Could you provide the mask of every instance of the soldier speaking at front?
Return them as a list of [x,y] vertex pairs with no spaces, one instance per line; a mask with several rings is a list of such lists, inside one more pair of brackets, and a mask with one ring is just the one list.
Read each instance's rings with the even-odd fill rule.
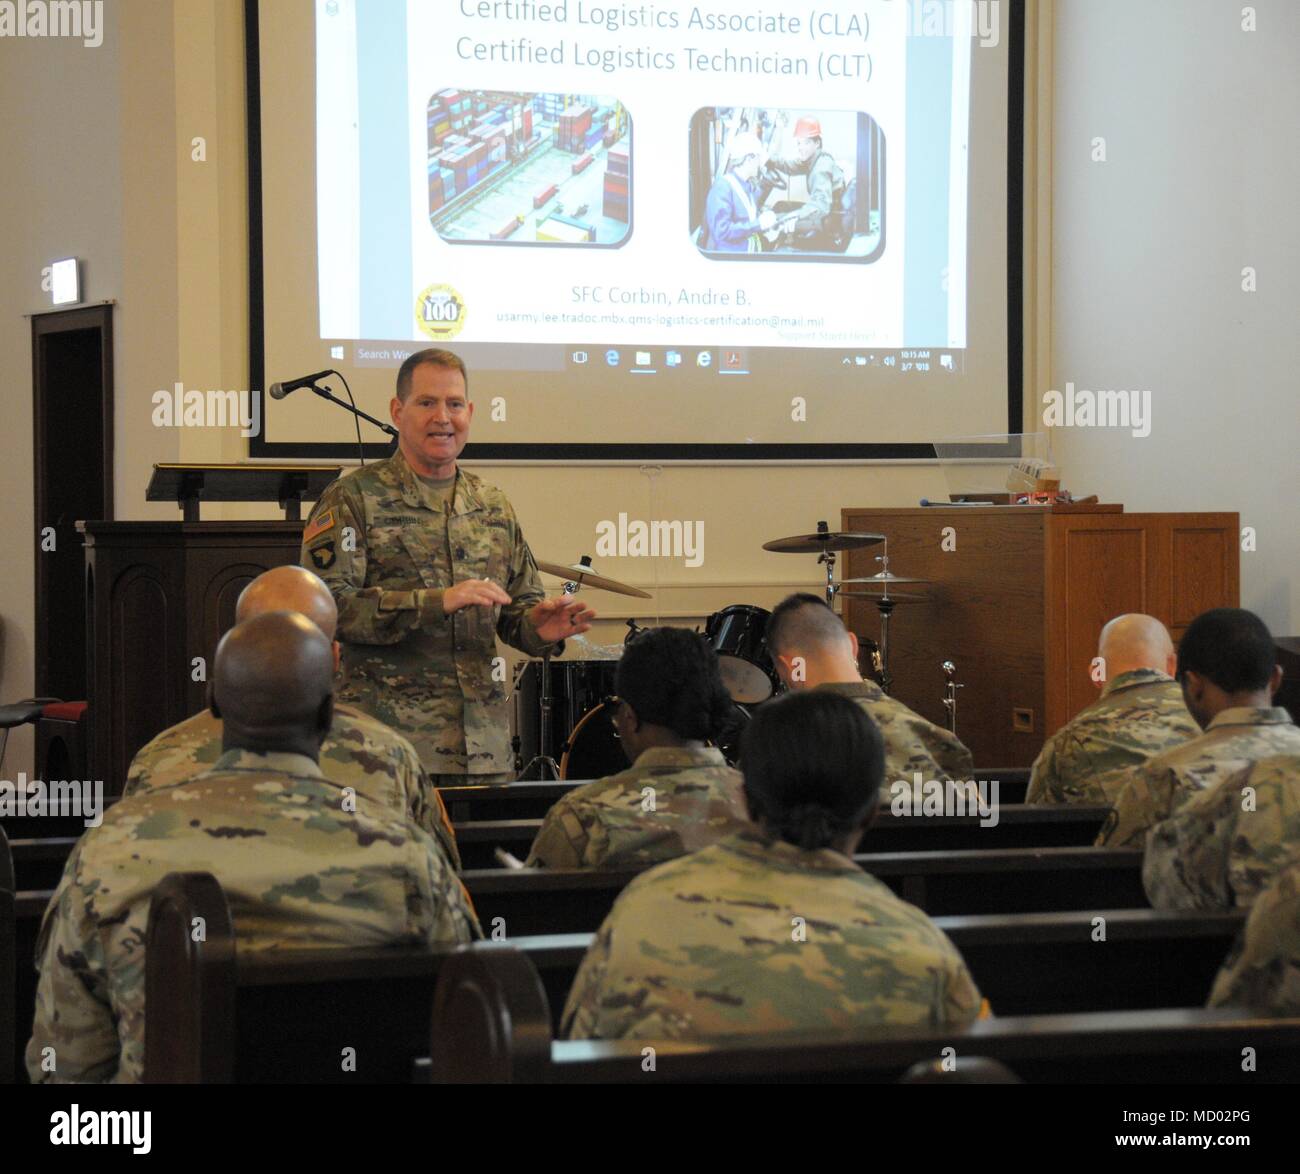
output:
[[502,492],[458,466],[473,415],[464,362],[449,351],[428,348],[408,356],[399,370],[390,412],[400,437],[394,456],[352,471],[330,485],[320,499],[303,534],[302,562],[323,578],[337,601],[342,652],[338,696],[408,736],[435,784],[502,783],[512,779],[505,674],[496,658],[495,637],[533,656],[589,628],[595,614],[574,598],[545,599],[535,563],[509,501]]

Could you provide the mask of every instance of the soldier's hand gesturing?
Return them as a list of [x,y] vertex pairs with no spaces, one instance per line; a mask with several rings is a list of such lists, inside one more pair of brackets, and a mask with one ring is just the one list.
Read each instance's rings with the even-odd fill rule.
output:
[[529,611],[528,617],[533,624],[540,638],[549,642],[556,642],[587,631],[597,614],[581,602],[570,597],[558,597],[542,601]]
[[442,598],[444,613],[450,614],[464,607],[476,605],[482,606],[507,605],[511,602],[511,596],[499,585],[491,580],[481,579],[473,579],[460,582],[444,590]]

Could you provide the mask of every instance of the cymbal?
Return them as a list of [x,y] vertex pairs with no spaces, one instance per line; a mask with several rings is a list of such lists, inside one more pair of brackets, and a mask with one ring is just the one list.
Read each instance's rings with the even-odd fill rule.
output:
[[887,537],[882,534],[847,532],[820,532],[772,540],[762,545],[764,550],[781,553],[814,553],[855,549],[885,542]]
[[927,583],[931,581],[925,579],[895,575],[891,572],[880,572],[873,576],[843,579],[839,581],[844,584],[859,584],[891,586],[898,583],[914,584]]
[[895,593],[891,592],[887,594],[877,591],[846,589],[840,589],[836,591],[836,596],[859,597],[872,600],[893,602],[925,600],[930,597],[924,595],[911,593]]
[[591,567],[579,564],[571,566],[539,560],[534,560],[539,570],[559,577],[563,580],[636,598],[651,599],[650,594],[638,588],[607,577],[596,574]]

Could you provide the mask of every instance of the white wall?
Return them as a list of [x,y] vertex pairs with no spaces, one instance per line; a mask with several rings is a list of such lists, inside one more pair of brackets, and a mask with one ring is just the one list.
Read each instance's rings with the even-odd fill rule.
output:
[[[1057,455],[1071,489],[1124,503],[1128,510],[1229,510],[1258,532],[1258,551],[1241,555],[1242,605],[1258,612],[1277,635],[1300,634],[1300,422],[1297,329],[1300,286],[1300,150],[1295,126],[1300,105],[1300,7],[1291,0],[1262,0],[1254,5],[1259,31],[1242,32],[1242,3],[1223,0],[1057,0],[1055,26],[1053,344],[1052,387],[1151,389],[1153,430],[1145,439],[1107,429],[1057,429]],[[1259,292],[1243,293],[1241,270],[1256,267]],[[1106,162],[1091,161],[1095,137],[1105,137]]]
[[[91,303],[120,296],[122,280],[121,177],[118,31],[116,13],[106,10],[104,44],[92,49],[69,39],[0,39],[0,231],[4,241],[0,280],[0,393],[4,423],[0,430],[0,475],[5,561],[0,583],[0,701],[31,695],[34,682],[33,580],[36,537],[33,528],[32,373],[30,320],[24,315],[51,310],[49,294],[41,289],[41,269],[55,259],[68,256],[82,257],[84,298]],[[17,770],[30,769],[30,726],[12,737],[1,776],[12,779]]]

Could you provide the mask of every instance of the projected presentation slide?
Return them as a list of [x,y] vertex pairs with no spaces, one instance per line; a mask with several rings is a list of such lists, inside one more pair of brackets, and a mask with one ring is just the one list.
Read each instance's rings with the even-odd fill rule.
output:
[[[508,444],[790,444],[792,370],[820,396],[796,443],[895,445],[1008,430],[1007,228],[1008,55],[1005,32],[983,22],[983,5],[870,0],[774,5],[507,0],[260,0],[259,55],[266,381],[331,367],[346,373],[364,409],[386,420],[395,369],[416,348],[453,346],[472,367],[474,393],[506,395],[509,407],[474,439]],[[278,441],[342,433],[343,426],[302,395],[267,407],[267,435]],[[744,387],[746,408],[718,400]],[[304,202],[303,177],[314,177],[314,197]]]

